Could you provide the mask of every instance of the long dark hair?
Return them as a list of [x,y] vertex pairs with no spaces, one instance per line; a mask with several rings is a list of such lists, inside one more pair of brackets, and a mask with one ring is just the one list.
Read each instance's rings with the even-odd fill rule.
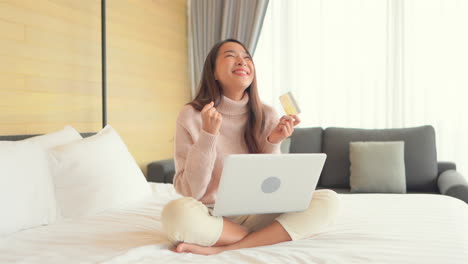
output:
[[[251,55],[244,44],[237,40],[233,39],[227,39],[215,44],[207,56],[203,67],[202,78],[200,82],[198,92],[195,98],[188,104],[195,108],[196,110],[201,111],[204,106],[212,101],[213,101],[215,107],[221,103],[223,92],[222,88],[215,78],[216,61],[220,47],[227,42],[233,42],[237,43],[243,47],[250,57]],[[258,93],[256,78],[256,71],[254,71],[253,81],[246,90],[249,96],[248,107],[248,121],[246,129],[244,133],[244,138],[250,153],[260,153],[260,143],[259,145],[260,136],[265,128],[264,112],[263,105],[260,100]]]

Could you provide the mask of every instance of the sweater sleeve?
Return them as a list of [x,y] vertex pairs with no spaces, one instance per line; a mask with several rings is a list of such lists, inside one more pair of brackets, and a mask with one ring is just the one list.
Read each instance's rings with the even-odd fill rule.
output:
[[201,129],[199,137],[194,140],[188,130],[179,122],[177,122],[175,141],[175,158],[176,172],[174,178],[174,187],[181,195],[193,197],[198,200],[205,194],[207,187],[211,179],[213,169],[216,158],[216,135],[210,134]]
[[267,138],[273,130],[277,125],[279,121],[279,119],[277,113],[274,108],[273,108],[269,106],[265,105],[265,128],[264,132],[261,137],[262,147],[261,152],[267,154],[281,154],[281,152],[280,148],[281,142],[280,142],[276,144],[269,142]]

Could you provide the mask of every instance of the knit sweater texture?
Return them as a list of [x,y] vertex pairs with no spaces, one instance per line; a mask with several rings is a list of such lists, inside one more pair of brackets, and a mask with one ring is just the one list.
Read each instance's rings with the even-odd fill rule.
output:
[[[246,92],[240,101],[236,101],[223,96],[221,103],[215,108],[222,116],[222,122],[218,135],[208,133],[202,129],[202,122],[201,113],[189,105],[184,106],[177,119],[176,127],[175,146],[175,159],[176,173],[174,177],[174,186],[177,192],[183,196],[192,197],[206,204],[214,204],[222,171],[224,158],[228,155],[233,154],[247,154],[249,151],[244,138],[244,132],[247,125],[248,113],[248,104],[249,97]],[[276,111],[271,107],[263,104],[264,108],[265,128],[260,137],[260,153],[280,153],[280,143],[276,144],[271,143],[266,139],[279,121]]]

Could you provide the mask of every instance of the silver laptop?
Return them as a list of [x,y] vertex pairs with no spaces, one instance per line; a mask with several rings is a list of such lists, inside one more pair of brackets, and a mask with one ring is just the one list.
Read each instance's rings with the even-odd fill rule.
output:
[[213,215],[222,216],[275,213],[302,211],[308,208],[327,155],[323,153],[313,154],[246,154],[230,155],[225,158],[216,201],[214,205]]

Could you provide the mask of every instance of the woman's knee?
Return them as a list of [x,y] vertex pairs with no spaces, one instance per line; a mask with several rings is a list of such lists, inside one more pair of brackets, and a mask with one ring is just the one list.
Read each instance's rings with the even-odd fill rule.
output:
[[205,246],[209,246],[215,244],[221,234],[223,223],[222,218],[211,216],[206,206],[202,203],[190,197],[185,197],[169,202],[163,209],[161,217],[163,227],[170,241],[174,243],[181,242],[192,243]]
[[340,204],[340,198],[336,192],[332,190],[328,189],[324,189],[316,191],[315,191],[312,197],[312,200],[309,207],[313,207],[313,204],[319,203],[323,205],[321,206],[327,208],[331,211],[338,211]]
[[335,191],[328,189],[323,189],[314,192],[312,200],[309,209],[312,209],[318,205],[316,204],[320,204],[320,207],[326,211],[328,216],[329,215],[333,218],[335,217],[339,210],[340,205],[340,201],[339,196]]
[[334,191],[330,189],[322,189],[314,192],[314,197],[318,197],[318,198],[326,200],[327,202],[335,204],[339,203],[339,195]]
[[315,233],[320,232],[335,222],[339,208],[339,197],[337,193],[331,190],[326,189],[314,192],[309,208],[304,211],[295,213],[289,213],[283,214],[276,219],[288,233],[293,240],[296,240],[311,236]]

